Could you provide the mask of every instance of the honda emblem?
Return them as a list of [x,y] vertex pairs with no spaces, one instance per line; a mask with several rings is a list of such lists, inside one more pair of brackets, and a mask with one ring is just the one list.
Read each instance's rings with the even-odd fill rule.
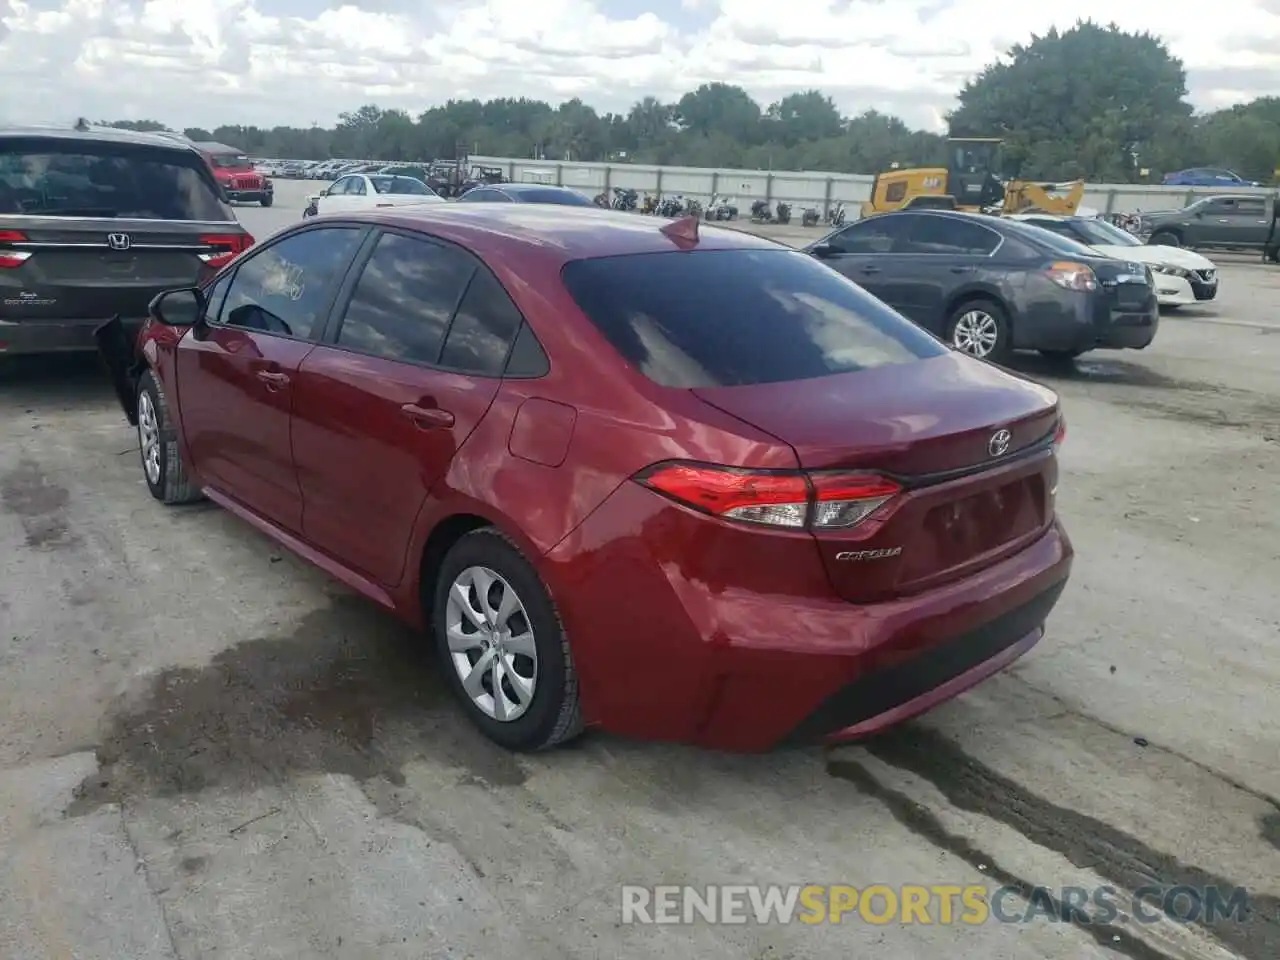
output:
[[107,235],[107,241],[110,249],[117,251],[125,251],[130,249],[131,245],[131,239],[129,235],[125,233],[111,233]]

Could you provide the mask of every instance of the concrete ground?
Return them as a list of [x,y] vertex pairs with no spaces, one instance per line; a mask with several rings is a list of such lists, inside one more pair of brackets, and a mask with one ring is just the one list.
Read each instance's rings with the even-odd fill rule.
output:
[[[1021,370],[1061,391],[1069,420],[1059,506],[1079,553],[1073,578],[1039,647],[1008,671],[934,713],[866,746],[741,758],[595,735],[551,755],[515,758],[483,742],[462,719],[424,659],[420,640],[214,507],[164,509],[147,496],[132,435],[93,359],[20,364],[0,377],[0,957],[4,960],[267,960],[271,958],[545,960],[822,960],[852,956],[1070,960],[1099,956],[1274,959],[1280,956],[1280,419],[1280,268],[1224,261],[1221,301],[1166,318],[1154,346],[1140,353],[1091,354],[1067,372],[1020,360]],[[621,884],[736,883],[1112,886],[1123,893],[1146,884],[1247,887],[1252,908],[1243,920],[1196,923],[914,925],[630,926],[620,924]],[[274,209],[241,208],[243,221],[260,237],[297,218],[306,188],[282,182]]]

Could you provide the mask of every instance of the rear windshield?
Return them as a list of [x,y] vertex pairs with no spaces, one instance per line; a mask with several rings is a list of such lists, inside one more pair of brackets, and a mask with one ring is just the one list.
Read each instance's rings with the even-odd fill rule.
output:
[[1024,222],[1015,227],[1008,225],[1015,234],[1025,231],[1024,235],[1029,235],[1032,240],[1055,255],[1077,258],[1082,257],[1096,257],[1100,255],[1091,248],[1075,240],[1039,226]]
[[88,143],[81,141],[56,142],[11,140],[0,142],[0,214],[82,217],[113,217],[166,220],[229,221],[236,219],[228,206],[222,201],[202,158],[194,152],[170,149]]
[[538,189],[520,191],[516,194],[521,201],[533,203],[567,205],[576,206],[594,206],[593,202],[583,195],[572,190]]
[[397,194],[432,195],[435,193],[421,181],[409,176],[398,176],[374,175],[369,178],[378,194]]
[[213,165],[218,168],[237,170],[249,170],[253,169],[253,164],[247,156],[230,154],[218,154],[210,156]]
[[947,352],[938,341],[839,274],[806,255],[788,250],[681,251],[572,261],[563,268],[563,281],[578,305],[627,361],[660,385],[681,388],[744,385],[799,380],[934,357]]

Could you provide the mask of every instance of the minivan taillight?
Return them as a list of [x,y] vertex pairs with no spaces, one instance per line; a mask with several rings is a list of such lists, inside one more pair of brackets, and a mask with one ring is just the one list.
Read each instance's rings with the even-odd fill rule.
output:
[[636,476],[637,482],[684,505],[723,519],[793,529],[848,529],[860,523],[903,491],[901,485],[890,479],[866,472],[839,472],[761,471],[687,462],[666,462],[650,467]]
[[1053,440],[1053,447],[1055,452],[1061,447],[1065,440],[1067,429],[1065,416],[1060,415],[1057,424]]
[[0,231],[0,269],[8,269],[20,267],[32,256],[29,251],[14,250],[6,248],[8,244],[18,244],[28,242],[28,237],[20,231]]
[[255,243],[254,238],[246,232],[241,234],[211,235],[200,236],[200,243],[213,248],[210,252],[203,253],[198,256],[209,266],[216,269],[223,267],[243,251],[248,249]]

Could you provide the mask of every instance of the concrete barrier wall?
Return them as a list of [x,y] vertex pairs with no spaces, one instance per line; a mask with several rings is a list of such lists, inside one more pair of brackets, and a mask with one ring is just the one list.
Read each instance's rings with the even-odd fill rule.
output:
[[[635,189],[642,194],[682,195],[706,203],[713,193],[735,199],[744,214],[754,200],[765,199],[772,205],[785,200],[795,207],[816,206],[825,212],[827,205],[842,201],[851,207],[849,214],[856,217],[856,206],[870,198],[872,176],[811,172],[743,170],[719,168],[660,167],[655,165],[557,162],[493,157],[471,156],[470,162],[499,167],[515,182],[542,182],[570,187],[592,196],[615,187]],[[1270,193],[1275,188],[1194,188],[1102,183],[1087,185],[1084,204],[1104,213],[1129,213],[1180,208],[1198,197],[1215,193]]]

